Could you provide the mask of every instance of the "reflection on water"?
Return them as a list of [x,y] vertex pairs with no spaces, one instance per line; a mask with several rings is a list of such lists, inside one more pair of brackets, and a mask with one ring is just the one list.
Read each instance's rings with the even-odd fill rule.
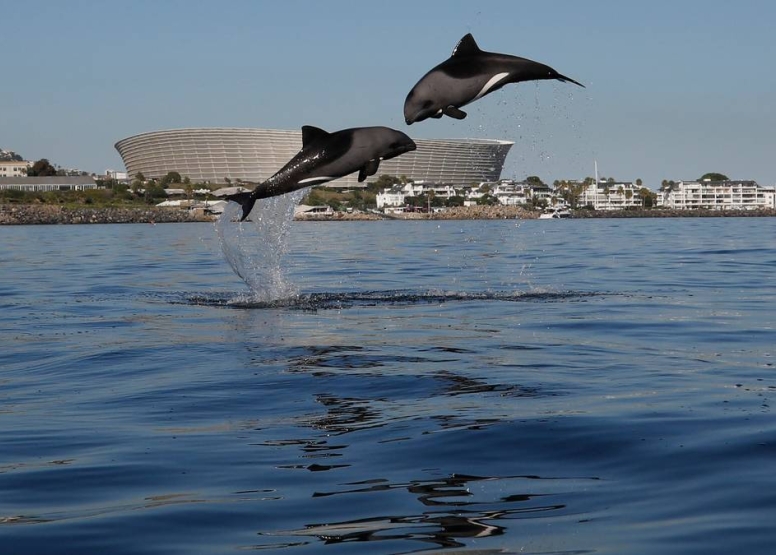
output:
[[[324,522],[307,522],[303,528],[287,530],[263,530],[258,533],[268,542],[250,546],[254,549],[278,549],[311,544],[291,541],[275,542],[275,538],[314,537],[324,545],[358,542],[415,543],[438,549],[465,548],[468,544],[465,540],[490,538],[503,535],[508,527],[519,521],[564,518],[575,514],[568,506],[567,491],[593,488],[600,482],[597,477],[487,476],[454,474],[445,476],[397,482],[387,478],[374,478],[342,483],[328,489],[317,489],[310,495],[313,500],[337,500],[333,506],[348,505],[350,499],[362,496],[370,500],[360,517],[348,520],[328,519]],[[394,427],[401,419],[401,411],[391,404],[390,394],[367,397],[344,397],[329,393],[317,393],[313,399],[325,412],[300,418],[296,425],[318,432],[318,437],[269,441],[262,443],[264,447],[299,447],[302,459],[321,459],[314,463],[278,465],[278,469],[317,472],[331,471],[335,480],[339,472],[352,466],[350,459],[334,463],[330,461],[344,458],[356,439],[345,440],[347,435],[367,433],[385,427]],[[293,364],[293,372],[305,372],[319,379],[333,378],[334,374],[320,373],[320,368],[371,369],[378,377],[385,366],[401,360],[406,364],[429,363],[429,359],[421,357],[395,357],[381,361],[359,346],[312,347]],[[538,388],[506,384],[495,384],[448,370],[431,373],[427,378],[441,386],[438,395],[449,397],[488,395],[535,398],[546,394]],[[415,415],[407,415],[409,420],[415,420],[413,436],[431,431],[423,425],[451,430],[460,429],[460,414],[438,414],[424,421],[419,410]],[[385,512],[381,508],[381,497],[395,498],[398,493],[410,494],[425,510],[408,513]],[[500,418],[467,421],[464,430],[477,430],[488,424],[499,424]],[[466,355],[472,353],[468,349],[452,347],[426,350],[436,354]],[[510,550],[465,550],[461,553],[511,553]],[[386,444],[410,440],[409,436],[382,440]],[[430,399],[436,395],[427,386],[423,386]]]
[[[484,538],[503,534],[509,522],[529,519],[534,520],[562,516],[568,513],[566,505],[558,499],[559,493],[541,491],[548,482],[559,484],[565,480],[555,478],[549,479],[533,476],[491,477],[453,475],[433,480],[417,480],[406,483],[391,483],[385,479],[375,479],[347,484],[344,490],[313,493],[314,498],[348,495],[387,495],[396,490],[403,490],[414,496],[421,505],[430,509],[414,514],[373,516],[351,520],[308,524],[302,529],[268,532],[260,534],[268,537],[287,536],[315,536],[326,544],[349,542],[407,541],[431,544],[441,548],[466,547],[466,543],[458,540],[470,538]],[[584,479],[576,478],[568,480],[576,487],[585,482],[592,488],[597,478]],[[493,550],[502,554],[507,551]]]
[[[776,428],[772,414],[776,383],[774,371],[774,219],[562,220],[551,226],[537,222],[447,222],[297,223],[279,242],[288,259],[263,259],[255,223],[218,222],[225,254],[210,225],[94,226],[3,228],[0,334],[0,550],[3,554],[92,555],[206,555],[246,550],[308,554],[364,553],[386,555],[427,552],[441,555],[614,553],[738,553],[771,555],[774,541]],[[244,286],[223,256],[244,275],[256,275],[257,297],[239,298]]]

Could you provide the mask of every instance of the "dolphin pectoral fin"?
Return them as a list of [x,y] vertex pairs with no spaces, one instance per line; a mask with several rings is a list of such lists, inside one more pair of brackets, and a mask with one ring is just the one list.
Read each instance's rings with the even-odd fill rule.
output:
[[463,111],[456,107],[451,105],[451,106],[446,107],[443,111],[444,114],[455,119],[461,120],[467,117],[467,114]]
[[226,200],[235,202],[239,203],[242,207],[242,213],[240,221],[244,221],[250,213],[257,199],[253,197],[252,193],[247,192],[243,192],[232,195],[227,196]]
[[374,159],[367,162],[360,170],[358,176],[358,182],[362,182],[366,180],[367,177],[374,175],[377,171],[379,167],[380,159]]

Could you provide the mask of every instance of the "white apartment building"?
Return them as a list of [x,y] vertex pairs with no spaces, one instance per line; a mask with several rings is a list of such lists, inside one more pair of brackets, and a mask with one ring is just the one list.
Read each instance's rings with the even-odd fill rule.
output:
[[483,184],[489,186],[491,195],[497,199],[500,204],[509,206],[524,205],[529,203],[532,196],[532,192],[530,184],[523,182],[517,182],[510,180],[503,180],[498,182]]
[[376,199],[377,209],[395,208],[404,207],[405,205],[405,197],[407,196],[402,189],[394,188],[392,189],[385,189],[376,195]]
[[680,181],[668,187],[663,188],[658,194],[657,205],[662,208],[682,210],[687,209],[736,210],[752,210],[768,208],[776,208],[776,187],[761,187],[755,181],[747,180],[730,180],[726,181]]
[[405,207],[406,201],[406,197],[413,197],[432,194],[436,197],[448,199],[458,194],[458,192],[452,185],[441,185],[434,183],[424,183],[422,180],[417,182],[409,182],[400,187],[397,185],[390,189],[385,189],[376,195],[377,209]]
[[562,199],[556,197],[548,185],[525,182],[518,182],[510,180],[480,182],[477,187],[458,189],[450,185],[441,185],[433,183],[415,182],[409,182],[402,186],[395,186],[390,189],[385,189],[376,195],[377,208],[382,210],[404,207],[406,203],[406,197],[419,196],[433,194],[434,197],[448,199],[455,196],[465,196],[464,206],[474,205],[486,195],[494,197],[500,204],[510,206],[525,205],[530,204],[534,198],[538,201],[544,200],[548,204],[563,203]]
[[23,177],[27,175],[27,169],[33,165],[32,162],[26,161],[0,161],[0,177]]
[[437,183],[422,181],[423,180],[410,183],[404,186],[406,191],[410,193],[406,196],[416,196],[432,194],[434,196],[448,199],[457,195],[458,195],[458,191],[451,185],[442,185]]
[[601,182],[597,183],[592,183],[581,193],[578,203],[579,206],[591,206],[596,210],[619,210],[631,207],[640,207],[644,204],[640,191],[640,187],[631,182]]
[[120,171],[109,169],[105,170],[105,174],[108,178],[113,179],[119,181],[127,181],[130,177],[126,171]]

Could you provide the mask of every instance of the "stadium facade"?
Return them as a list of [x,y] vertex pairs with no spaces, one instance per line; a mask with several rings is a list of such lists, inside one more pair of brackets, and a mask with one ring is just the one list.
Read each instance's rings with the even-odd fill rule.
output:
[[[254,182],[264,181],[278,170],[302,148],[302,131],[247,128],[190,128],[149,132],[122,139],[115,144],[130,177],[140,172],[147,178],[161,178],[173,170],[195,183],[219,184],[238,180]],[[495,181],[499,179],[508,153],[514,142],[483,139],[415,139],[418,149],[381,163],[377,175],[404,176],[412,180],[466,186],[484,181]],[[359,187],[355,173],[326,184],[335,187]]]

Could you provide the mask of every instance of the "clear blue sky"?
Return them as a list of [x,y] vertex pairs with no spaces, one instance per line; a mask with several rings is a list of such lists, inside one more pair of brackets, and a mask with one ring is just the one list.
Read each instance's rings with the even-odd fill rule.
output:
[[[601,175],[624,180],[640,179],[655,190],[663,179],[693,179],[710,170],[766,185],[776,185],[776,44],[773,33],[776,5],[772,0],[652,0],[644,3],[619,0],[469,0],[312,1],[182,0],[0,0],[0,51],[5,57],[0,82],[0,145],[33,160],[45,157],[55,164],[96,172],[124,167],[112,144],[132,134],[171,128],[214,126],[296,129],[307,123],[331,130],[362,125],[389,125],[419,138],[481,137],[515,140],[503,177],[538,175],[546,181],[592,175],[595,158]],[[449,56],[459,37],[471,31],[482,48],[538,60],[587,85],[586,89],[554,82],[512,84],[468,107],[467,120],[429,120],[408,128],[402,118],[403,101],[410,88],[429,69]]]

